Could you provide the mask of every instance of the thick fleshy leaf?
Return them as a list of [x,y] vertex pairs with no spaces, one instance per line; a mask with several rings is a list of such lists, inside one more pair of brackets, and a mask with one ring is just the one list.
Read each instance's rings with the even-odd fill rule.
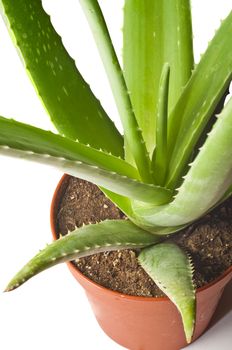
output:
[[111,220],[107,221],[104,221],[98,224],[90,225],[85,226],[76,230],[54,242],[49,245],[28,262],[11,281],[7,286],[6,291],[13,290],[35,275],[42,271],[59,263],[72,260],[89,255],[104,251],[109,251],[130,248],[138,248],[145,247],[158,242],[159,238],[139,228],[128,221],[124,220]]
[[193,278],[192,267],[191,263],[187,255],[174,243],[166,242],[168,243],[160,243],[149,248],[143,249],[139,256],[139,262],[148,274],[158,286],[169,298],[177,307],[181,315],[184,327],[186,338],[188,343],[190,342],[192,337],[194,328],[196,313],[195,291],[192,279]]
[[[44,154],[49,154],[56,157],[63,157],[72,160],[85,162],[92,165],[101,167],[104,169],[111,171],[116,171],[117,173],[131,178],[138,179],[139,177],[137,170],[123,160],[99,150],[97,150],[85,145],[46,131],[8,119],[0,117],[0,144],[9,146],[15,148],[27,150]],[[131,207],[129,198],[118,195],[102,188],[109,198],[114,201],[127,216],[131,218]]]
[[161,226],[172,226],[188,224],[202,216],[217,204],[224,196],[227,190],[230,192],[232,180],[232,137],[232,100],[231,98],[222,112],[218,117],[217,121],[205,142],[191,166],[175,198],[170,204],[162,206],[145,205],[141,203],[134,203],[133,210],[144,223]]
[[221,202],[222,202],[227,199],[232,195],[232,185],[230,185],[230,186],[224,195]]
[[196,67],[175,108],[170,116],[169,129],[168,144],[170,161],[168,177],[166,183],[168,188],[174,188],[178,183],[181,176],[182,176],[194,148],[203,130],[212,116],[215,109],[228,87],[232,74],[232,57],[231,53],[232,47],[232,43],[231,39],[232,33],[232,11],[227,18],[222,22],[221,26],[210,43],[200,62]]
[[60,158],[62,157],[68,160],[81,161],[92,165],[101,167],[104,169],[117,172],[119,174],[127,176],[135,179],[139,179],[138,171],[122,159],[102,151],[93,148],[88,145],[85,145],[77,141],[73,141],[65,137],[25,124],[13,120],[0,117],[0,145],[5,145],[12,148],[30,151],[41,154],[48,154],[55,157]]
[[42,101],[58,131],[68,137],[86,144],[90,144],[97,149],[101,148],[118,156],[123,156],[123,139],[116,128],[103,109],[100,104],[91,91],[90,87],[84,80],[77,69],[74,61],[69,55],[63,45],[60,37],[54,29],[51,23],[50,18],[43,9],[41,0],[34,1],[30,0],[25,1],[21,0],[14,1],[8,0],[1,0],[2,13],[7,22],[9,30],[14,42],[19,50],[25,64],[26,69]]
[[133,213],[132,209],[131,202],[130,198],[123,196],[120,195],[110,191],[103,188],[101,188],[102,191],[105,195],[108,198],[127,216],[131,221],[133,217]]
[[[135,162],[143,180],[146,182],[153,180],[150,173],[150,162],[142,134],[138,126],[131,103],[130,98],[121,68],[116,54],[101,10],[97,0],[79,0],[85,13],[94,37],[107,73],[111,87],[122,122],[124,130],[124,136],[127,142],[125,142],[125,146],[131,152]],[[127,149],[125,153],[127,155]]]
[[174,106],[183,88],[191,75],[191,71],[193,68],[193,54],[192,39],[191,16],[189,0],[126,0],[124,12],[124,44],[123,48],[124,68],[126,80],[137,120],[142,131],[150,154],[152,154],[155,144],[155,121],[156,109],[159,93],[159,83],[163,66],[167,62],[171,68],[170,86],[169,93],[170,97],[169,102],[169,111]]
[[0,146],[0,155],[8,156],[27,160],[43,164],[54,167],[65,173],[78,177],[91,182],[103,188],[120,195],[133,199],[150,203],[157,203],[157,205],[169,202],[172,197],[172,192],[161,187],[150,184],[146,184],[130,178],[129,177],[105,170],[97,166],[84,163],[80,161],[76,161],[68,160],[62,157],[62,158],[55,157],[48,154],[40,154],[30,151],[21,150],[10,148],[7,146]]

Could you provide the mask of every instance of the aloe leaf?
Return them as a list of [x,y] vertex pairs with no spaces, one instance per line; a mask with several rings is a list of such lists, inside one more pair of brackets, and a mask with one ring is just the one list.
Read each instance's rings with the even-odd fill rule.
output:
[[80,161],[67,160],[66,158],[55,157],[48,154],[40,154],[30,151],[21,150],[10,148],[7,146],[0,146],[0,155],[3,155],[22,159],[43,164],[54,167],[64,172],[91,182],[103,188],[120,195],[141,201],[144,201],[150,203],[156,203],[157,205],[169,202],[172,197],[172,192],[164,188],[150,184],[146,184],[130,178],[124,175],[120,175],[115,172],[108,171],[97,166],[87,164]]
[[156,80],[155,71],[157,60],[155,62],[155,54],[154,39],[153,35],[155,23],[154,18],[155,17],[154,12],[155,2],[141,1],[137,1],[126,0],[124,7],[123,45],[123,61],[124,73],[135,115],[139,125],[142,130],[144,139],[146,143],[149,152],[151,155],[155,144],[155,107],[156,101],[155,96]]
[[[172,1],[166,0],[158,0],[157,3],[159,10],[159,14],[162,13],[162,32],[155,33],[162,36],[162,44],[163,62],[168,62],[170,66],[170,78],[168,111],[171,112],[177,101],[184,87],[188,81],[192,73],[194,65],[192,32],[191,9],[190,0],[176,0]],[[162,65],[161,70],[162,72]]]
[[175,198],[170,204],[158,207],[151,205],[145,205],[141,203],[137,203],[133,205],[133,211],[142,220],[150,225],[171,226],[181,225],[190,223],[203,215],[212,208],[223,198],[227,190],[230,195],[232,179],[232,159],[231,155],[232,143],[232,99],[230,99],[219,116],[215,125],[209,134],[207,139],[192,164],[190,169],[185,177],[182,185],[181,185]]
[[156,147],[154,151],[152,165],[156,182],[157,184],[161,185],[164,183],[167,167],[167,130],[168,108],[168,92],[169,88],[170,66],[165,63],[162,73],[160,81],[159,95],[156,120],[157,118],[156,127]]
[[192,76],[182,94],[173,112],[170,116],[168,143],[170,158],[169,172],[167,182],[167,186],[171,188],[175,187],[186,166],[194,147],[206,125],[227,88],[231,80],[232,72],[232,54],[231,56],[232,44],[231,40],[232,32],[232,11],[227,18],[222,22],[221,26],[210,43],[200,62],[194,71]]
[[191,16],[189,1],[183,0],[126,0],[124,12],[124,42],[123,51],[125,78],[127,83],[136,117],[141,128],[149,151],[152,154],[155,144],[155,123],[156,107],[159,97],[159,82],[164,63],[168,62],[171,68],[170,86],[169,93],[170,97],[169,102],[169,111],[174,106],[183,88],[191,75],[191,71],[193,67],[193,54],[192,39]]
[[232,185],[230,185],[226,192],[224,194],[217,203],[214,204],[213,207],[210,208],[207,212],[207,213],[213,210],[219,206],[228,199],[229,199],[230,196],[231,198],[232,192]]
[[96,148],[101,148],[118,156],[123,156],[123,139],[114,125],[105,112],[87,84],[82,77],[77,69],[74,61],[69,55],[63,45],[60,37],[54,29],[51,23],[50,18],[43,9],[41,0],[34,1],[32,0],[18,0],[13,2],[10,0],[1,0],[2,9],[2,13],[7,22],[9,31],[17,48],[18,48],[25,64],[26,69],[43,103],[58,131],[68,137],[74,139],[86,144],[89,143]]
[[[125,148],[129,147],[129,151],[131,152],[142,178],[145,182],[153,180],[150,173],[150,162],[142,135],[135,117],[131,103],[130,98],[121,68],[111,40],[109,32],[101,10],[97,0],[79,0],[85,13],[97,45],[98,49],[106,70],[119,113],[120,115],[124,130],[124,135],[127,142],[125,142]],[[126,150],[125,154],[127,154]]]
[[[147,217],[141,212],[134,206],[135,201],[131,199],[131,208],[132,216],[128,218],[135,224],[141,228],[149,232],[158,236],[169,236],[169,235],[177,232],[185,228],[188,224],[176,226],[168,226],[168,224],[165,226],[161,226],[155,225],[152,221],[152,220],[147,219]],[[148,204],[147,206],[146,204],[146,210],[147,208]]]
[[220,204],[227,199],[232,195],[232,185],[230,185],[230,186],[224,195],[222,199],[219,204]]
[[30,151],[41,154],[48,154],[55,157],[62,157],[68,160],[81,161],[96,166],[98,166],[110,171],[115,171],[119,174],[127,176],[136,179],[140,179],[137,170],[123,160],[117,157],[83,144],[71,140],[65,137],[25,124],[13,120],[0,117],[0,144],[13,148]]
[[139,228],[128,221],[122,220],[108,220],[101,223],[84,226],[72,232],[49,245],[28,262],[10,282],[5,291],[10,291],[18,287],[30,278],[42,271],[55,265],[60,263],[65,262],[89,255],[105,251],[109,251],[130,248],[138,248],[145,247],[158,242],[159,238]]
[[226,90],[222,97],[218,103],[212,115],[203,130],[195,146],[190,159],[190,163],[196,157],[199,151],[199,150],[202,146],[207,138],[207,136],[210,131],[215,123],[217,119],[217,115],[221,113],[224,107],[226,99],[230,92],[229,91],[229,86],[227,86]]
[[[14,148],[36,152],[43,154],[49,154],[55,157],[63,157],[70,160],[86,162],[91,165],[98,166],[110,171],[115,171],[119,174],[135,179],[140,179],[137,170],[123,160],[119,158],[88,146],[71,140],[61,136],[13,120],[0,117],[0,145],[5,145]],[[129,198],[121,196],[101,188],[102,191],[129,217],[131,217],[131,206]]]
[[132,221],[133,221],[133,213],[131,204],[131,200],[127,197],[114,193],[103,188],[101,188],[102,191],[108,199],[109,198],[127,217]]
[[196,306],[194,286],[192,280],[193,276],[191,263],[187,255],[174,243],[160,243],[149,248],[143,249],[139,256],[139,262],[148,274],[158,286],[169,298],[177,307],[181,315],[187,342],[190,343],[193,334],[196,314]]

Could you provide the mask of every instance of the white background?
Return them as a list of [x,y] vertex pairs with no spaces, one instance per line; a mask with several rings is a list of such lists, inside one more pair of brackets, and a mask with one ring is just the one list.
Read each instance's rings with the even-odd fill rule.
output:
[[[68,271],[65,265],[60,265],[39,275],[17,290],[11,293],[0,293],[0,349],[6,350],[21,349],[27,350],[56,349],[81,349],[114,350],[123,349],[106,337],[97,324],[86,300],[84,293]],[[50,202],[56,185],[62,174],[55,170],[37,165],[0,157],[0,231],[1,243],[0,266],[0,291],[2,291],[11,277],[15,274],[20,267],[51,239],[49,220]],[[47,0],[43,2],[46,9],[51,15],[56,29],[62,34],[65,45],[76,60],[79,68],[91,85],[96,94],[101,98],[104,106],[119,126],[118,117],[99,58],[77,0]],[[4,23],[0,20],[0,115],[17,119],[47,129],[53,130],[48,118],[30,83],[8,35]],[[232,8],[232,0],[192,0],[193,15],[194,42],[196,53],[196,62],[205,49],[216,28]],[[232,303],[231,297],[232,285],[226,291],[226,302],[222,303],[216,317],[217,322],[203,337],[190,346],[188,350],[218,350],[219,346],[225,350],[231,349]],[[122,22],[121,11],[123,0],[102,0],[101,2],[119,55],[121,55],[121,32]]]

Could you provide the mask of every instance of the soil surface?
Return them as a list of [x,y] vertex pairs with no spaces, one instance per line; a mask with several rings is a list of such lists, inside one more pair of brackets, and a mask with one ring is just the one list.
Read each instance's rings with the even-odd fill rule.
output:
[[[185,249],[192,257],[195,268],[194,277],[194,282],[197,287],[201,287],[215,279],[229,267],[232,265],[232,197],[197,222],[185,229],[171,236],[171,240]],[[157,297],[164,296],[163,292],[159,289],[138,263],[136,258],[140,250],[122,250],[118,251],[100,253],[76,260],[74,263],[83,274],[101,285],[113,290],[130,295]],[[125,219],[124,214],[102,193],[98,187],[86,181],[70,177],[67,184],[67,187],[60,202],[57,218],[57,230],[64,235],[83,224],[94,223],[107,219]]]

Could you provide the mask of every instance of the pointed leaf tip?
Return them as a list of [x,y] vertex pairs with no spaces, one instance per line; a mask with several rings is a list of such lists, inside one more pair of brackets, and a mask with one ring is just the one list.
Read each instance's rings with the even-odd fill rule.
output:
[[12,291],[37,274],[57,264],[73,260],[77,258],[86,256],[100,252],[131,248],[142,248],[158,242],[161,238],[143,230],[136,226],[128,220],[110,220],[95,224],[87,225],[74,231],[68,235],[53,242],[35,256],[20,270],[10,282],[4,291]]
[[139,260],[142,266],[148,274],[158,286],[169,298],[177,307],[181,315],[182,319],[187,342],[190,343],[192,338],[195,323],[196,313],[195,288],[194,288],[191,264],[188,257],[176,244],[168,242],[169,243],[161,243],[148,248],[143,249],[139,256]]

